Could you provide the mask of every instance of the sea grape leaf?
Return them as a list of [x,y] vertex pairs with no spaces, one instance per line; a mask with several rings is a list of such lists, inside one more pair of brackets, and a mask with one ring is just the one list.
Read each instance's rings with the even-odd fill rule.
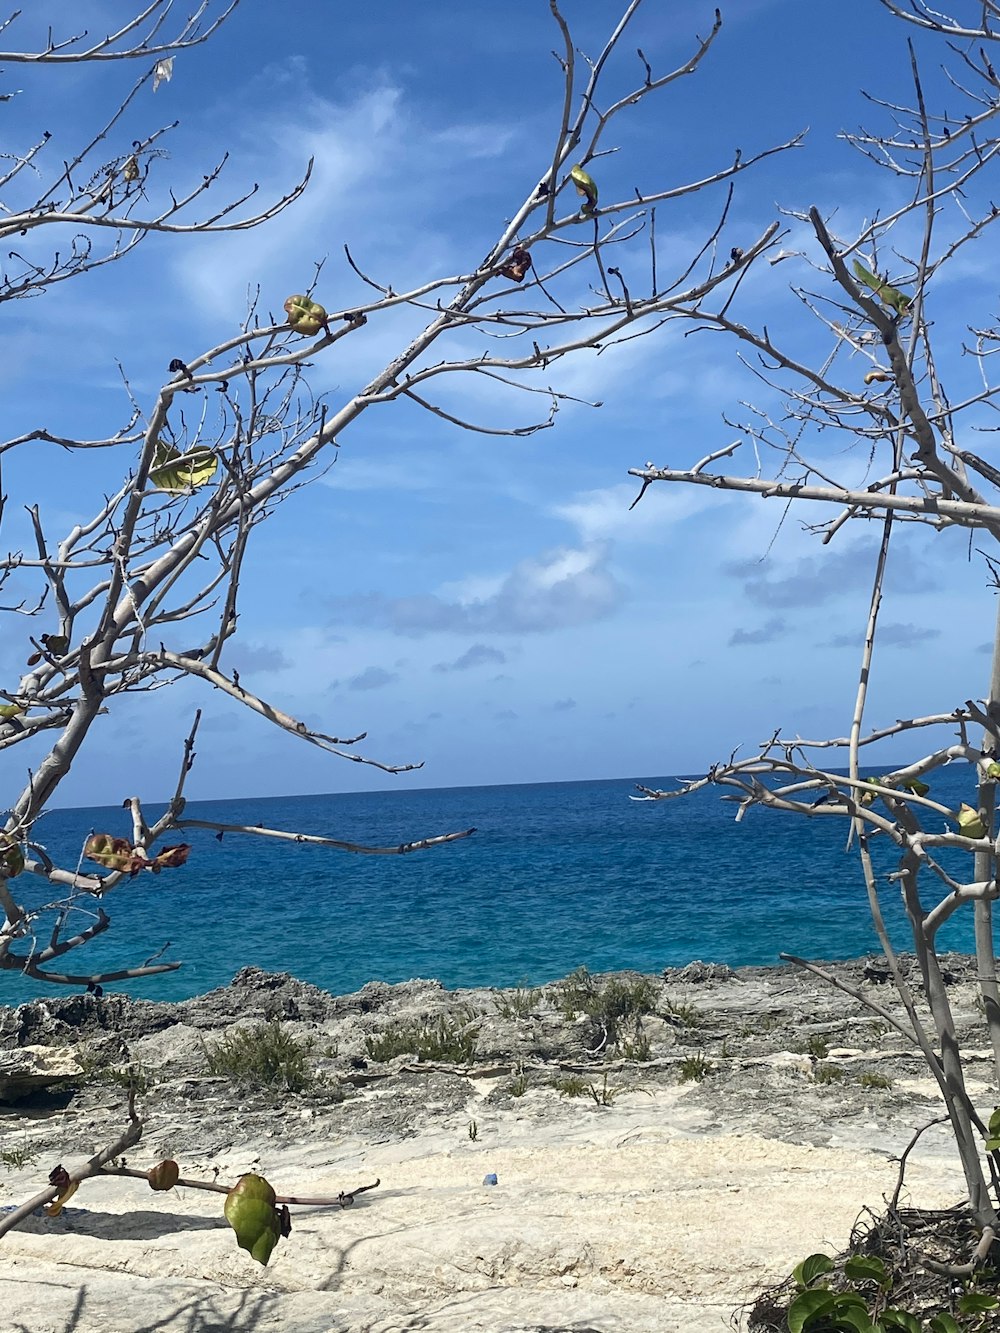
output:
[[843,1301],[842,1297],[834,1316],[833,1327],[840,1333],[876,1333],[875,1327],[867,1310],[863,1307],[839,1308]]
[[184,865],[188,859],[191,849],[191,844],[180,844],[165,847],[154,857],[148,863],[150,871],[157,873],[164,868],[177,868]]
[[958,1313],[969,1314],[981,1313],[996,1309],[1000,1306],[1000,1302],[995,1296],[982,1292],[971,1292],[960,1297],[957,1303]]
[[911,303],[911,298],[869,270],[859,260],[855,259],[853,265],[855,277],[864,285],[871,289],[883,304],[895,310],[898,316],[905,315]]
[[306,295],[296,294],[286,299],[283,307],[287,313],[289,326],[296,332],[306,336],[313,336],[327,326],[328,316],[326,309]]
[[87,859],[92,860],[112,871],[119,871],[130,869],[135,857],[134,849],[127,839],[102,833],[94,833],[86,840],[82,853]]
[[11,720],[23,714],[26,710],[23,705],[14,703],[0,705],[0,720]]
[[270,1256],[281,1235],[281,1218],[275,1206],[275,1192],[266,1179],[252,1173],[244,1174],[226,1197],[224,1211],[227,1220],[236,1233],[238,1245],[247,1250],[256,1261],[266,1266]]
[[581,213],[589,215],[595,211],[598,200],[598,188],[592,177],[579,165],[574,165],[571,169],[570,175],[579,194],[585,196],[585,201],[581,206]]
[[151,1189],[155,1191],[168,1191],[176,1185],[179,1178],[179,1165],[174,1159],[164,1159],[147,1172],[147,1178]]
[[793,1279],[798,1286],[804,1289],[810,1287],[817,1278],[830,1272],[834,1269],[834,1264],[830,1257],[822,1253],[815,1253],[810,1255],[796,1266],[792,1275]]
[[962,1333],[959,1325],[952,1315],[946,1313],[942,1313],[931,1318],[929,1325],[930,1333]]
[[163,868],[176,868],[185,864],[191,851],[190,844],[180,844],[163,848],[157,855],[151,858],[146,855],[142,849],[133,847],[127,839],[103,833],[95,833],[88,838],[84,845],[83,853],[86,858],[92,860],[114,872],[127,872],[133,877],[146,869],[158,874]]
[[966,803],[962,803],[954,816],[959,826],[960,834],[968,838],[976,839],[985,837],[986,829],[978,811]]
[[23,872],[25,863],[22,849],[10,835],[0,835],[0,872],[6,878],[13,878]]
[[170,493],[188,493],[211,481],[218,469],[219,459],[209,448],[197,447],[183,453],[161,440],[157,440],[149,477],[156,487]]
[[846,1263],[844,1269],[845,1276],[853,1282],[873,1281],[882,1286],[889,1278],[885,1264],[878,1258],[874,1256],[853,1255]]
[[901,784],[902,788],[918,796],[926,796],[930,789],[929,785],[921,780],[916,778],[912,778],[905,781]]
[[907,1333],[922,1333],[920,1321],[911,1313],[893,1308],[888,1308],[882,1312],[879,1317],[882,1325],[887,1328],[901,1328]]
[[835,1294],[825,1288],[813,1288],[801,1292],[790,1305],[787,1314],[789,1333],[803,1333],[806,1328],[821,1315],[831,1311],[836,1301]]
[[1000,779],[1000,763],[992,760],[986,768],[986,776],[992,780]]
[[44,1212],[50,1217],[54,1218],[59,1216],[66,1201],[76,1193],[79,1187],[79,1181],[74,1181],[65,1186],[55,1198],[49,1204],[44,1207]]
[[1000,1137],[1000,1107],[997,1107],[990,1116],[988,1123],[988,1129],[991,1136],[996,1137]]
[[523,281],[532,264],[530,253],[523,247],[517,246],[513,251],[508,262],[499,269],[501,275],[520,284]]

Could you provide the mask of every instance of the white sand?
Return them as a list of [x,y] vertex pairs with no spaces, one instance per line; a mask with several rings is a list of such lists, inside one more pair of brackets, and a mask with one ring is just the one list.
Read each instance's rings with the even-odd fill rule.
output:
[[[632,1094],[606,1109],[563,1100],[544,1117],[486,1108],[474,1099],[479,1138],[470,1142],[467,1115],[449,1117],[425,1133],[391,1144],[314,1142],[306,1121],[272,1151],[262,1142],[213,1160],[224,1179],[257,1169],[282,1193],[334,1193],[381,1176],[382,1186],[347,1210],[295,1209],[293,1231],[263,1269],[238,1247],[221,1214],[222,1196],[186,1190],[156,1195],[140,1181],[105,1179],[84,1184],[64,1221],[37,1220],[0,1241],[0,1302],[4,1326],[28,1333],[178,1333],[280,1328],[284,1333],[373,1333],[546,1330],[610,1333],[719,1333],[754,1288],[783,1275],[808,1252],[841,1248],[862,1205],[876,1206],[895,1183],[896,1168],[887,1155],[906,1139],[871,1140],[882,1149],[802,1146],[754,1137],[715,1136],[700,1129],[675,1088],[652,1095]],[[940,1137],[907,1172],[907,1191],[923,1207],[953,1203],[963,1192],[956,1165]],[[20,1172],[3,1180],[2,1204],[22,1199],[38,1188],[38,1173]],[[157,1133],[154,1124],[129,1164],[146,1166],[156,1159]],[[184,1173],[210,1175],[205,1164],[184,1160]],[[486,1172],[497,1173],[498,1187],[482,1185]]]

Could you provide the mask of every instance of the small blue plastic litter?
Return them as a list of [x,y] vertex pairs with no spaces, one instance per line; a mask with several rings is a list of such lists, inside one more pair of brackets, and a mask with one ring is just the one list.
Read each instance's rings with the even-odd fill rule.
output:
[[483,1186],[496,1186],[498,1183],[498,1179],[497,1174],[492,1172],[485,1175],[483,1181]]

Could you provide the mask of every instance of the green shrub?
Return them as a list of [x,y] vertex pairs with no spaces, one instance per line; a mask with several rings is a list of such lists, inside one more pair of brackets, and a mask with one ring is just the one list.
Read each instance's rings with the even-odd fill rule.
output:
[[0,1162],[8,1172],[32,1165],[37,1161],[38,1154],[27,1148],[15,1147],[0,1150]]
[[584,966],[572,973],[555,987],[556,1005],[566,1018],[573,1019],[579,1014],[584,1014],[605,1031],[609,1044],[616,1044],[621,1024],[629,1022],[634,1026],[642,1015],[652,1012],[656,1002],[656,988],[651,979],[643,977],[631,982],[615,977],[600,985]]
[[702,1011],[692,1004],[667,1000],[664,1005],[665,1012],[677,1021],[681,1027],[690,1028],[702,1026],[706,1020]]
[[510,991],[500,991],[495,994],[495,1002],[497,1011],[500,1016],[508,1019],[519,1020],[527,1018],[538,1006],[542,992],[538,989],[527,989],[519,987]]
[[410,1055],[421,1061],[434,1061],[452,1063],[470,1063],[475,1053],[478,1031],[469,1021],[462,1022],[468,1016],[464,1014],[459,1018],[443,1014],[435,1021],[393,1025],[380,1033],[368,1035],[364,1041],[369,1058],[380,1064],[402,1055]]
[[871,1071],[865,1071],[859,1077],[859,1082],[862,1087],[867,1089],[882,1090],[888,1089],[892,1087],[892,1079],[886,1075],[879,1072]]
[[843,1081],[846,1077],[846,1072],[842,1067],[835,1064],[818,1064],[813,1072],[813,1080],[818,1084],[829,1084]]
[[277,1020],[234,1028],[214,1045],[205,1047],[206,1061],[210,1074],[224,1077],[240,1087],[250,1089],[282,1089],[292,1093],[304,1090],[314,1079],[307,1060],[313,1043],[298,1039]]

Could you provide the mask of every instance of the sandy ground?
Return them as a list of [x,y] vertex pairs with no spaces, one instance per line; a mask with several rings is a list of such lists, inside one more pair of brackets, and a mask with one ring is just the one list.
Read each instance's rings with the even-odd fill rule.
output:
[[[279,1329],[286,1333],[458,1333],[469,1329],[502,1333],[720,1333],[757,1289],[781,1277],[811,1251],[840,1249],[864,1205],[876,1208],[896,1184],[898,1155],[915,1129],[940,1112],[932,1087],[905,1053],[896,1051],[892,1091],[863,1091],[853,1074],[831,1086],[814,1079],[809,1059],[788,1050],[790,1027],[769,1032],[773,1053],[762,1057],[754,1045],[702,1083],[679,1082],[665,1055],[632,1072],[615,1065],[613,1104],[561,1096],[535,1070],[527,1093],[510,1095],[511,1064],[454,1071],[364,1070],[355,1094],[335,1105],[297,1100],[252,1106],[219,1090],[219,1080],[172,1077],[162,1098],[147,1096],[147,1129],[128,1165],[146,1168],[165,1154],[179,1158],[184,1174],[230,1181],[246,1170],[264,1174],[280,1193],[336,1194],[380,1178],[382,1184],[347,1209],[294,1208],[292,1230],[264,1269],[238,1248],[222,1213],[222,1196],[187,1190],[157,1195],[139,1180],[87,1181],[58,1220],[36,1216],[0,1241],[1,1326],[17,1333],[198,1333]],[[0,1173],[0,1207],[21,1201],[40,1188],[57,1150],[68,1166],[113,1139],[123,1122],[120,1090],[91,1101],[83,1093],[52,1116],[14,1109],[0,1117],[0,1148],[37,1147],[38,1164]],[[907,1194],[919,1206],[947,1206],[961,1199],[963,1184],[945,1132],[928,1132],[906,1175]],[[425,1008],[435,997],[394,987],[381,1012],[359,1001],[349,1016],[309,1020],[318,1031],[339,1034],[341,1065],[351,1067],[348,1021],[371,1029],[402,1006]],[[186,1011],[182,1023],[128,1039],[148,1062],[192,1059],[201,1042]],[[698,997],[706,1014],[725,1011],[734,983]],[[698,1039],[709,1053],[723,1049],[706,1018]],[[829,1030],[834,1021],[809,1001],[812,1022]],[[802,1024],[783,989],[789,1024]],[[766,996],[754,992],[756,1012],[767,1012]],[[511,1044],[497,1025],[494,1048]],[[252,1008],[241,994],[234,1010]]]
[[[336,1193],[379,1176],[383,1185],[347,1210],[300,1209],[266,1270],[237,1248],[221,1213],[221,1197],[187,1190],[155,1195],[141,1181],[89,1181],[62,1219],[35,1219],[3,1240],[0,1289],[7,1325],[25,1333],[179,1333],[276,1328],[299,1333],[554,1329],[719,1333],[755,1288],[787,1273],[807,1253],[841,1247],[864,1201],[876,1205],[897,1178],[888,1153],[793,1144],[752,1136],[694,1134],[686,1129],[682,1095],[634,1093],[595,1114],[576,1102],[541,1121],[504,1110],[490,1117],[476,1100],[478,1139],[469,1142],[467,1115],[396,1144],[318,1143],[309,1136],[262,1154],[249,1144],[213,1161],[226,1177],[253,1168],[286,1193]],[[961,1184],[942,1144],[908,1173],[907,1188],[926,1207],[954,1203]],[[20,1172],[7,1180],[9,1196],[23,1198],[37,1187],[37,1176]],[[155,1158],[156,1132],[151,1130],[146,1161]],[[490,1171],[499,1179],[495,1187],[481,1183]]]

